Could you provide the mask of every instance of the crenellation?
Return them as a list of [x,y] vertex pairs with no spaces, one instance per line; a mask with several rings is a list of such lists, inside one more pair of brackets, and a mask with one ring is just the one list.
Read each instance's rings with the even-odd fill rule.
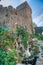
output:
[[13,9],[13,7],[12,6],[8,6],[8,9]]

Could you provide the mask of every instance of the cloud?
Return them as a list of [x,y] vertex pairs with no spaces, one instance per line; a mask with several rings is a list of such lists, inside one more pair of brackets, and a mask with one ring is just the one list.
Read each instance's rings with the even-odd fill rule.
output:
[[0,3],[1,5],[5,6],[12,5],[14,0],[1,0]]
[[27,1],[25,0],[19,0],[22,2]]
[[32,0],[19,0],[22,2],[26,1],[30,2]]
[[33,19],[33,23],[34,22],[39,26],[43,26],[42,22],[43,24],[43,13],[41,14],[35,18]]

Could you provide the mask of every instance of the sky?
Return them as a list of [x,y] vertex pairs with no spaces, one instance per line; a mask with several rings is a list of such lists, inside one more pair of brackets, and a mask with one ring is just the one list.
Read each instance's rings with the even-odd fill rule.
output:
[[25,1],[27,1],[30,6],[32,10],[32,21],[38,26],[43,26],[43,0],[1,0],[0,3],[1,4],[5,7],[6,6],[12,5],[15,9],[18,5],[19,5]]

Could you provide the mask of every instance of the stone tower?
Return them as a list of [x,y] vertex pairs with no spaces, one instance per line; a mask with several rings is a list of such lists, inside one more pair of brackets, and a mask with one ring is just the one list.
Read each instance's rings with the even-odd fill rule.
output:
[[23,22],[22,26],[23,24],[28,30],[28,32],[32,32],[32,11],[30,7],[26,1],[20,5],[16,8],[17,12],[25,19],[21,22]]
[[15,23],[17,23],[19,25],[26,27],[28,32],[31,33],[32,33],[32,29],[33,31],[32,26],[32,11],[30,7],[26,1],[20,5],[16,7],[16,9],[11,6],[5,7],[4,8],[1,4],[0,7],[0,25],[7,27],[11,30],[14,31]]

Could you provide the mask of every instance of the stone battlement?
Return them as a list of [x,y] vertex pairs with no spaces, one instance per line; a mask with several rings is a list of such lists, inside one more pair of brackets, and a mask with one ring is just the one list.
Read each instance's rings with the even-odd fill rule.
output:
[[0,5],[0,13],[6,11],[14,10],[15,12],[15,10],[19,11],[25,8],[26,8],[26,5],[30,10],[31,13],[32,11],[30,7],[26,1],[25,2],[16,7],[16,9],[11,6],[5,7],[2,6],[4,5]]

